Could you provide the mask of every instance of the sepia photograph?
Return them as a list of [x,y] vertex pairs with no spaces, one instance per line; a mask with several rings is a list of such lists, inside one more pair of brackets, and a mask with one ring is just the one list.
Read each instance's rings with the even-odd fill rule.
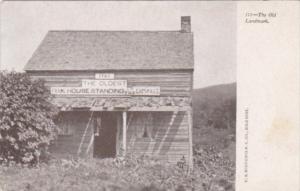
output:
[[[240,153],[245,155],[241,164],[244,169],[244,182],[248,182],[248,149],[252,149],[248,142],[248,136],[253,108],[246,106],[241,109],[243,124],[237,127],[237,102],[240,98],[237,94],[237,69],[238,50],[238,13],[237,3],[232,1],[132,1],[87,2],[79,1],[31,1],[27,2],[15,1],[1,3],[1,53],[0,76],[0,191],[57,191],[96,191],[236,191],[237,130],[246,132],[241,133]],[[276,19],[278,12],[270,12],[267,19],[255,21],[255,14],[249,11],[244,14],[247,26],[258,24],[266,25]],[[243,88],[251,87],[241,79]],[[263,17],[265,13],[261,12],[256,16]]]

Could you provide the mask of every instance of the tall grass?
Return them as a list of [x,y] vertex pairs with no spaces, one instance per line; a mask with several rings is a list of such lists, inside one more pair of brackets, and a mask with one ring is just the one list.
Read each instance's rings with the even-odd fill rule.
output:
[[127,158],[120,157],[113,159],[76,159],[78,160],[70,159],[51,160],[48,164],[40,164],[35,167],[26,167],[18,165],[8,166],[2,166],[0,169],[0,190],[9,191],[15,190],[18,191],[76,191],[116,191],[120,190],[131,191],[162,191],[166,190],[183,191],[187,190],[208,191],[213,191],[229,189],[228,184],[231,184],[224,178],[223,180],[209,175],[208,171],[202,171],[195,159],[196,165],[194,171],[189,173],[186,164],[176,165],[161,162],[153,158],[128,156]]

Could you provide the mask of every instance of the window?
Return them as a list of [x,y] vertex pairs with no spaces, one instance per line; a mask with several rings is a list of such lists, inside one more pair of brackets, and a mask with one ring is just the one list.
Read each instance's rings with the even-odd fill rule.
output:
[[58,135],[64,136],[73,135],[73,131],[72,126],[73,126],[72,121],[73,123],[72,119],[72,115],[64,113],[63,113],[59,115],[58,120],[58,124],[59,128],[58,131]]
[[141,137],[145,138],[148,138],[153,139],[152,133],[153,129],[153,118],[152,113],[148,113],[144,115],[143,118],[144,123],[142,124],[144,124],[143,127],[143,136]]
[[96,117],[94,121],[94,136],[99,136],[101,127],[101,117],[99,116],[100,117]]
[[135,112],[134,114],[132,113],[129,118],[128,125],[129,125],[129,129],[133,129],[131,130],[135,132],[134,133],[136,138],[148,138],[152,139],[154,138],[153,133],[153,128],[154,124],[153,119],[153,114],[149,112]]

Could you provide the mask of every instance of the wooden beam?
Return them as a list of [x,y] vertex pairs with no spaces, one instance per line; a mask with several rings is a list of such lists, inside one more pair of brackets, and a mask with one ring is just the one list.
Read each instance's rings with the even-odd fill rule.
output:
[[[83,134],[81,138],[81,140],[77,151],[77,155],[80,155],[82,148],[83,143],[89,128],[91,120],[93,119],[93,115],[94,111],[92,111],[89,119]],[[93,137],[93,134],[92,135]]]
[[93,148],[94,139],[94,135],[92,134],[89,144],[86,150],[86,155],[89,156],[93,156],[93,154],[90,154],[93,152],[90,152],[91,148]]
[[116,134],[117,132],[116,137],[116,155],[119,156],[120,152],[120,134],[121,120],[121,115],[118,115],[117,118],[117,130]]
[[192,118],[193,120],[192,115],[192,108],[189,108],[191,109],[187,111],[188,116],[189,130],[189,159],[188,164],[189,162],[189,168],[192,169],[193,169],[193,142],[192,140],[193,136],[192,132],[193,124]]
[[122,129],[123,127],[123,153],[124,157],[126,155],[126,151],[127,137],[127,113],[125,110],[122,114],[123,118],[122,122],[123,121]]
[[112,107],[108,108],[98,107],[91,107],[90,111],[154,111],[152,112],[158,111],[156,112],[165,111],[186,111],[191,107],[187,106],[161,106],[159,107],[137,107],[123,108],[125,109],[120,108],[116,108]]
[[176,111],[186,111],[191,107],[185,106],[180,107],[178,106],[161,106],[159,107],[132,107],[127,110],[130,111],[154,111],[152,112],[159,111],[157,112],[162,111],[167,111],[171,112]]

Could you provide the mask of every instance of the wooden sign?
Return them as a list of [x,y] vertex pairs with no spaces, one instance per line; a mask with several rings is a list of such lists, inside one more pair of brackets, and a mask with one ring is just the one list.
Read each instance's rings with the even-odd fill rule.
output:
[[88,87],[51,87],[50,92],[51,90],[51,94],[58,95],[89,95],[108,96],[114,96],[127,95],[127,93],[126,89],[122,88],[106,88]]
[[51,90],[51,94],[58,95],[82,95],[115,96],[122,96],[126,95],[131,96],[156,96],[160,95],[160,87],[158,86],[136,86],[128,88],[127,85],[127,80],[99,80],[83,79],[82,82],[82,86],[80,87],[51,87],[50,92]]
[[96,73],[95,75],[95,79],[114,79],[114,73]]
[[156,96],[160,95],[160,87],[158,86],[135,86],[127,89],[127,93],[130,95],[143,96],[141,95],[146,96]]
[[126,90],[127,88],[127,81],[125,80],[88,80],[84,79],[83,81],[82,79],[82,87],[91,87],[105,89],[122,89]]

